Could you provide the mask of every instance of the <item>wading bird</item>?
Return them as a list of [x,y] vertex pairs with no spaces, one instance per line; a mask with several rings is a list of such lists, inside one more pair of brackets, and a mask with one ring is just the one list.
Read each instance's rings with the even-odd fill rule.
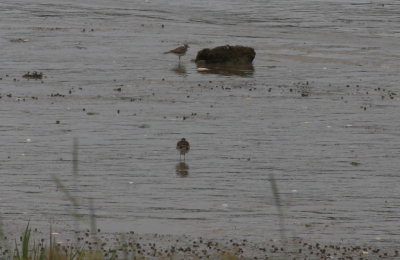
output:
[[185,160],[185,154],[189,152],[190,148],[190,145],[188,141],[184,138],[182,138],[177,144],[176,149],[179,151],[180,155],[180,161],[181,159],[182,154],[184,157],[184,162]]
[[183,45],[175,49],[165,52],[163,53],[165,54],[167,54],[171,53],[177,55],[179,57],[179,61],[180,63],[180,58],[186,54],[187,50],[189,47],[188,43]]

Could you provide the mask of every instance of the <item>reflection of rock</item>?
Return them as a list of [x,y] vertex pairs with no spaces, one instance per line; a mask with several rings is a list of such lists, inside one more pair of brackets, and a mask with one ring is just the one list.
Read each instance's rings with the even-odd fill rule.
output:
[[231,46],[227,45],[225,46],[219,46],[212,49],[204,49],[198,52],[195,62],[199,65],[204,64],[229,64],[233,65],[244,64],[251,64],[254,59],[256,54],[254,48],[242,46]]
[[176,166],[176,174],[182,177],[185,177],[189,175],[189,168],[188,164],[187,164],[184,162],[179,162]]
[[185,66],[184,66],[179,63],[178,64],[178,65],[171,70],[180,75],[186,75],[187,73]]
[[199,73],[210,74],[219,74],[227,76],[231,76],[234,75],[238,76],[247,77],[252,76],[254,72],[254,68],[252,64],[242,64],[238,65],[224,64],[198,64],[198,66],[197,70]]

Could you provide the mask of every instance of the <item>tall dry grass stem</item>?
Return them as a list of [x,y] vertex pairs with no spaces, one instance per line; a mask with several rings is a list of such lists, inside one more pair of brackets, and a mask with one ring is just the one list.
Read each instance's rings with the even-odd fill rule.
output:
[[282,202],[280,196],[278,186],[273,173],[271,173],[269,177],[270,182],[273,196],[275,205],[277,210],[279,222],[279,229],[282,243],[286,246],[287,245],[287,241],[285,231],[285,220]]

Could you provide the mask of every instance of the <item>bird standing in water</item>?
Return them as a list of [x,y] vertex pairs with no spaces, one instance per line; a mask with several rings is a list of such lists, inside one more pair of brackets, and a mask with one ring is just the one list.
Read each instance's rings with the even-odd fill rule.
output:
[[182,154],[184,157],[184,162],[185,160],[185,154],[189,152],[190,148],[190,145],[188,141],[184,138],[182,138],[177,144],[176,148],[180,153],[180,161],[181,159]]
[[186,54],[187,50],[189,47],[188,43],[183,45],[175,49],[165,52],[163,53],[165,54],[167,54],[171,53],[177,55],[179,57],[179,61],[180,63],[180,58]]

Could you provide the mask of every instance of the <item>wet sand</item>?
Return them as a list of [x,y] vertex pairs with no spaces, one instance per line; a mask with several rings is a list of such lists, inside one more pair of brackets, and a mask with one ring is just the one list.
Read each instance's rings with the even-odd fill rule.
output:
[[[67,256],[74,255],[78,248],[81,255],[85,252],[86,257],[101,259],[111,258],[116,259],[172,259],[176,260],[185,259],[211,259],[215,260],[264,259],[306,259],[313,260],[342,259],[396,259],[400,256],[398,249],[384,249],[368,245],[336,242],[325,244],[297,237],[286,240],[272,239],[256,242],[237,238],[213,239],[183,235],[137,234],[133,231],[116,234],[105,234],[100,229],[93,233],[88,230],[74,233],[68,240],[65,235],[53,231],[52,236],[54,248],[53,252]],[[49,233],[33,229],[31,243],[47,249],[49,244],[48,238]],[[10,253],[10,247],[0,245],[0,251],[7,260]],[[16,243],[21,247],[21,242]]]

